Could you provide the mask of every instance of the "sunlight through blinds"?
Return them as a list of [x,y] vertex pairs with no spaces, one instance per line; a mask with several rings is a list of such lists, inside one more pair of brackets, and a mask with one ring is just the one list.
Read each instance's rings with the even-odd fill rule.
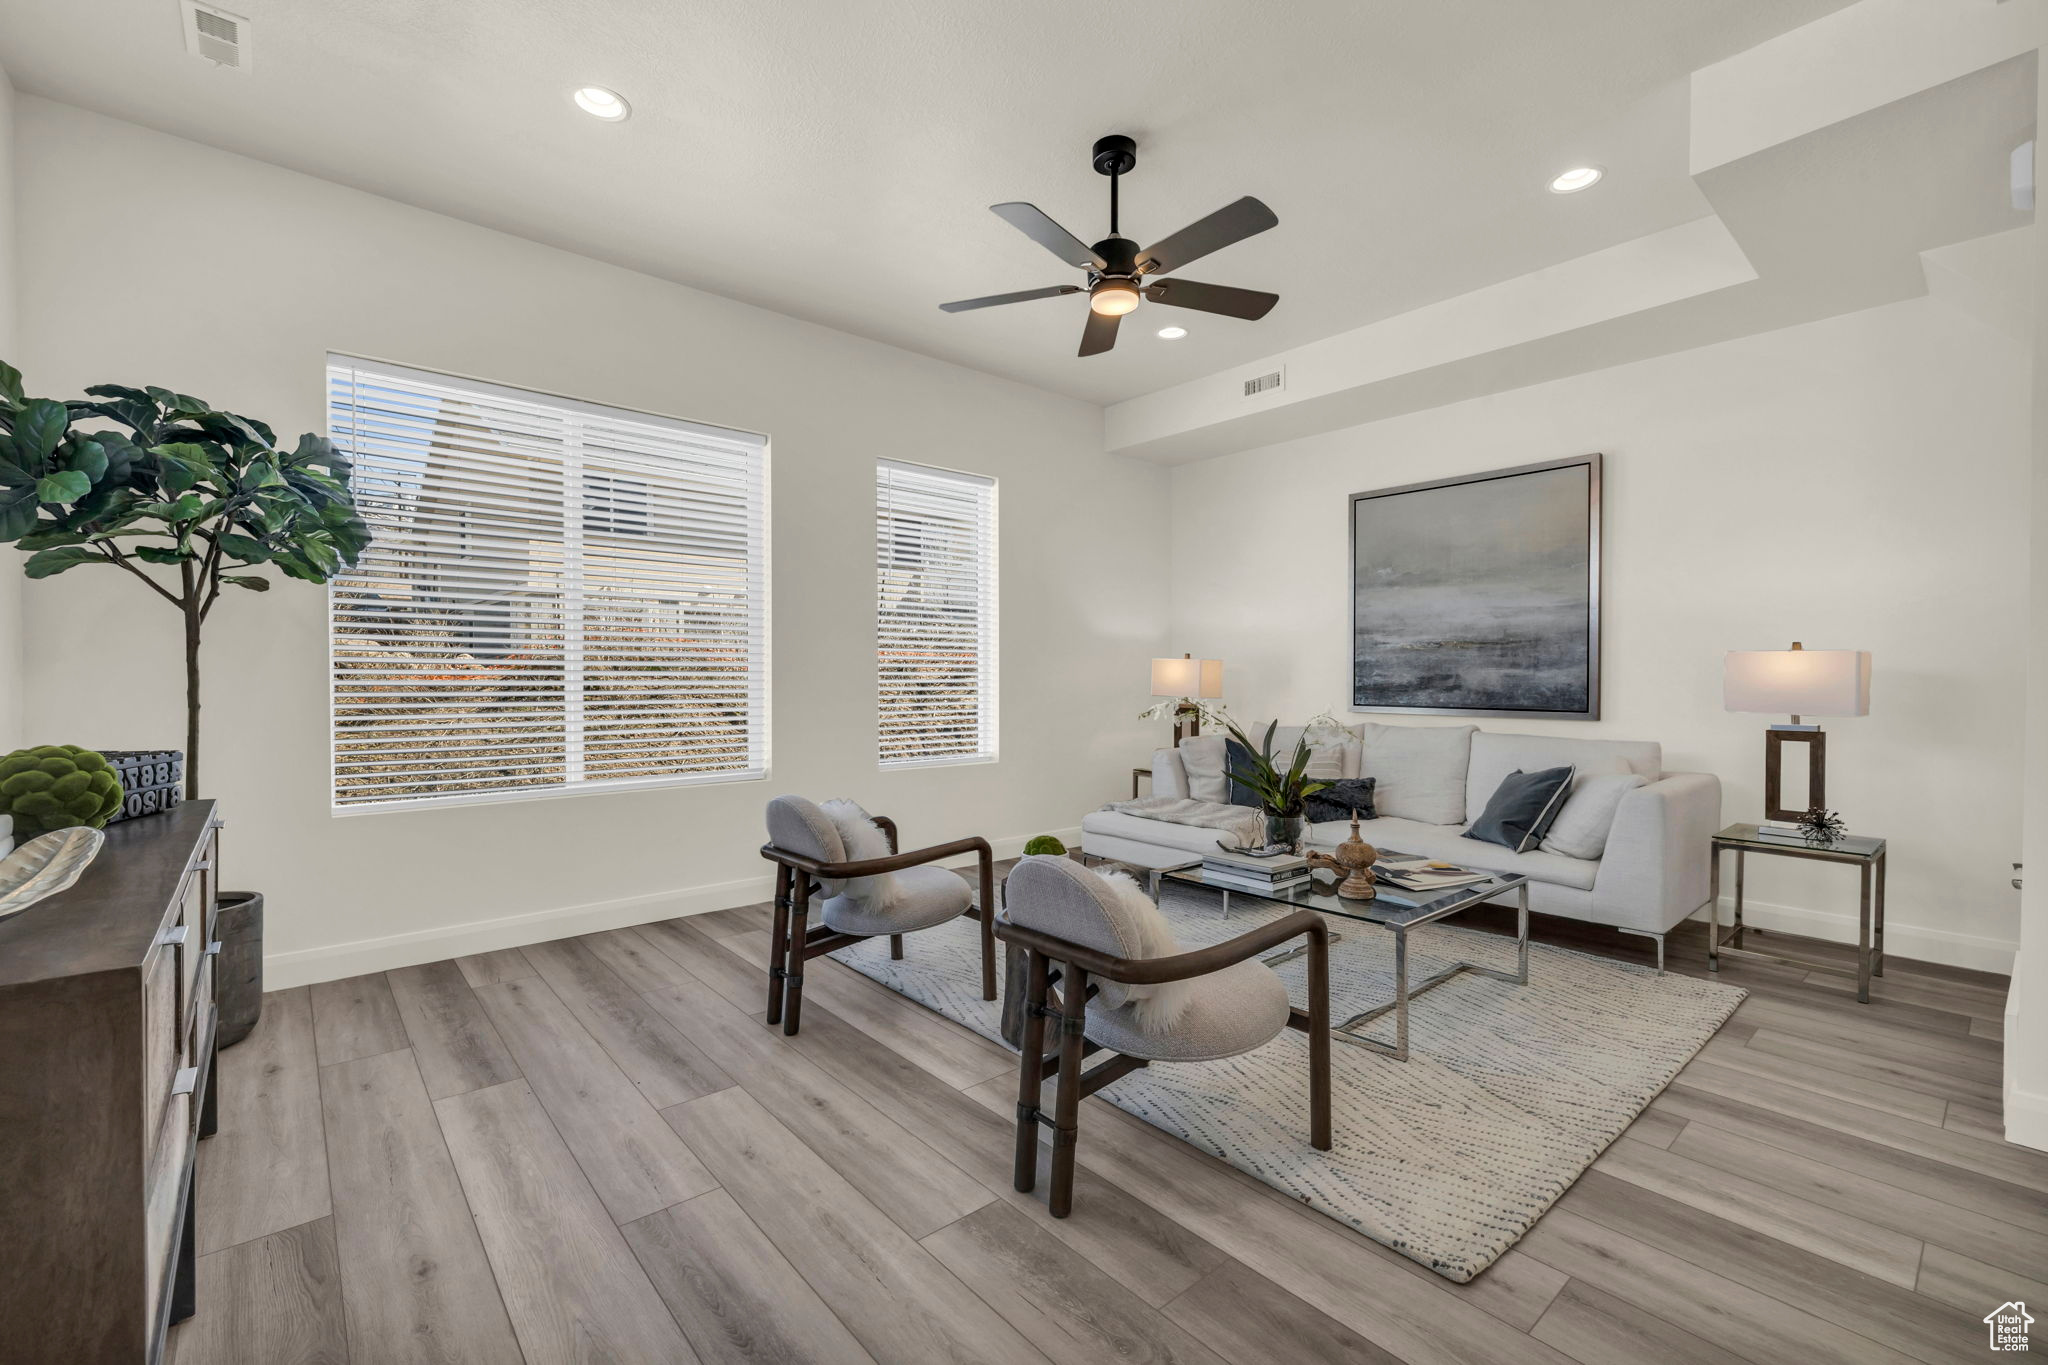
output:
[[882,768],[991,760],[997,753],[997,603],[996,484],[988,478],[884,460],[877,465],[877,634],[879,698],[879,760]]

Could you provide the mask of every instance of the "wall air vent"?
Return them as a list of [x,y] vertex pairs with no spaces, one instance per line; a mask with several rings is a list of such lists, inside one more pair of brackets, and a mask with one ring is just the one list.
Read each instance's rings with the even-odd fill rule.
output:
[[180,0],[186,49],[192,55],[203,59],[216,66],[247,71],[251,60],[249,22],[243,17],[196,0]]
[[1265,374],[1243,380],[1243,396],[1248,398],[1283,389],[1284,385],[1284,368],[1279,368]]

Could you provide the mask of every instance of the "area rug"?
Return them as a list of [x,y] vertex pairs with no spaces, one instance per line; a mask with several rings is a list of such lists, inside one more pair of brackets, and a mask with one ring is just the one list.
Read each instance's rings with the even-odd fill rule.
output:
[[[1510,1247],[1669,1082],[1742,1001],[1742,990],[1560,948],[1532,944],[1527,987],[1465,972],[1416,999],[1409,1011],[1410,1059],[1404,1063],[1336,1040],[1332,1046],[1334,1151],[1320,1154],[1308,1145],[1307,1039],[1292,1028],[1253,1053],[1217,1062],[1156,1064],[1105,1086],[1099,1097],[1459,1283],[1471,1280]],[[886,939],[867,940],[832,954],[854,969],[998,1042],[1000,1003],[980,999],[978,925],[965,918],[909,937],[904,961],[890,960]],[[1374,925],[1331,918],[1341,940],[1330,951],[1331,1018],[1341,1020],[1393,998],[1393,934]],[[1219,943],[1283,912],[1234,897],[1227,920],[1213,890],[1167,884],[1161,903],[1184,949]],[[1438,923],[1409,934],[1409,979],[1418,982],[1460,959],[1513,971],[1513,939]],[[1305,1005],[1305,958],[1276,967],[1297,1006]],[[1367,1035],[1393,1043],[1392,1013],[1375,1020]]]

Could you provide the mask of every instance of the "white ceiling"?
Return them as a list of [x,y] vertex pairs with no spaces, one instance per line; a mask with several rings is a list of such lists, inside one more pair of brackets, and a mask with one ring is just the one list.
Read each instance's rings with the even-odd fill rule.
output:
[[[18,87],[742,300],[1101,403],[1142,394],[1697,218],[1710,210],[1687,172],[1686,78],[1692,70],[1844,6],[1846,0],[1132,0],[1117,4],[971,0],[227,0],[252,20],[253,70],[231,74],[185,55],[176,0],[12,0],[0,9],[0,59]],[[1281,226],[1187,268],[1191,278],[1280,292],[1281,305],[1257,324],[1145,305],[1107,356],[1075,357],[1085,304],[1075,296],[949,316],[935,306],[948,299],[1075,281],[1075,273],[986,210],[999,200],[1032,200],[1088,242],[1107,232],[1107,184],[1086,162],[1093,138],[1115,130],[1139,139],[1139,168],[1123,184],[1124,233],[1149,242],[1245,193],[1271,204]],[[573,108],[570,89],[607,84],[632,101],[633,118],[607,126]],[[1548,177],[1582,161],[1607,166],[1607,182],[1579,196],[1549,195]],[[1170,320],[1192,330],[1176,343],[1152,335]]]

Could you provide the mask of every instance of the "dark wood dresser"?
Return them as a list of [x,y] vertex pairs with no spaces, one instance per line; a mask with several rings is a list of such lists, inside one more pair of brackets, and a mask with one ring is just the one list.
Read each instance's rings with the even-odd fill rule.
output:
[[196,1140],[214,1130],[213,916],[217,890],[215,802],[196,801],[108,829],[104,848],[75,886],[0,923],[0,1324],[0,1361],[8,1365],[152,1365],[160,1359],[167,1326],[193,1312]]

